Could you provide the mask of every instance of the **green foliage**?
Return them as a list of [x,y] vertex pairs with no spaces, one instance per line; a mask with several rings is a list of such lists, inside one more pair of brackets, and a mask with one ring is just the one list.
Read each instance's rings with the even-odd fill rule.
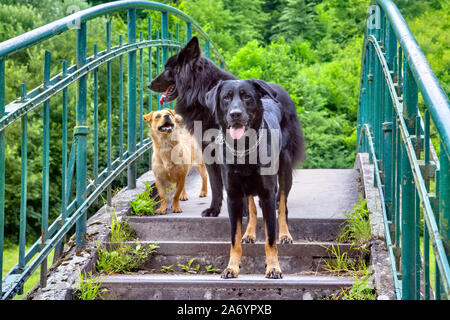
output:
[[176,271],[173,269],[173,265],[169,265],[171,266],[163,266],[161,267],[161,271],[164,273],[168,273]]
[[332,295],[332,300],[376,300],[377,296],[376,295],[376,290],[370,286],[370,274],[368,270],[364,264],[362,272],[362,276],[357,276],[355,273],[355,281],[351,287],[344,288],[343,287],[339,293]]
[[157,244],[141,245],[136,242],[135,246],[130,245],[120,246],[113,250],[108,250],[105,248],[100,248],[98,251],[98,257],[96,265],[98,272],[107,274],[116,273],[127,273],[141,269],[151,253],[155,253],[157,248],[159,248]]
[[211,265],[206,265],[208,266],[205,266],[206,273],[211,273],[215,274],[220,272],[220,270],[216,268]]
[[193,266],[193,262],[197,259],[195,258],[191,258],[186,265],[180,264],[177,265],[185,272],[190,273],[198,273],[200,269],[200,264],[197,264],[194,268]]
[[[306,140],[307,156],[302,168],[350,168],[354,162],[356,138],[356,125],[362,43],[369,0],[168,0],[161,1],[176,7],[190,15],[202,26],[225,57],[229,70],[240,78],[257,78],[280,84],[288,91],[296,105]],[[448,96],[450,92],[450,58],[448,37],[450,4],[445,0],[395,0]],[[75,63],[75,29],[8,57],[6,61],[6,104],[19,97],[20,83],[25,82],[29,91],[42,83],[44,48],[52,52],[51,76],[60,71],[63,58],[71,65]],[[106,2],[106,0],[0,0],[0,41],[4,41],[72,13],[70,6],[82,8]],[[28,115],[28,148],[27,239],[34,241],[40,234],[42,203],[42,105]],[[20,196],[21,125],[19,120],[6,130],[5,237],[18,238]],[[61,212],[61,93],[51,99],[51,135],[49,221],[53,221]],[[106,20],[112,19],[113,46],[118,43],[117,35],[122,34],[126,42],[126,14],[117,13],[108,17],[100,17],[88,23],[88,55],[92,55],[94,42],[101,50],[105,49]],[[106,65],[99,69],[99,168],[106,168]],[[160,12],[138,10],[137,29],[147,38],[147,16],[154,21],[152,31],[154,36],[160,20]],[[112,60],[112,82],[113,128],[118,127],[118,60]],[[70,85],[69,90],[69,151],[72,144],[73,128],[75,124],[76,85]],[[155,204],[136,199],[134,205],[138,214],[152,214]],[[88,148],[88,178],[92,179],[93,148]],[[93,123],[93,100],[88,96],[88,125]],[[118,134],[112,134],[113,156],[118,155]],[[439,143],[436,131],[432,125],[432,140],[439,155]],[[169,32],[175,32],[176,18],[170,18]],[[92,74],[88,80],[88,94],[92,96],[93,88]],[[148,68],[144,64],[144,79],[148,79]],[[144,95],[144,109],[148,110],[148,98]],[[93,146],[93,133],[88,138],[88,145]],[[419,97],[419,106],[424,109],[423,98]],[[184,32],[183,23],[179,31]],[[124,70],[128,59],[124,59]],[[127,118],[126,107],[123,118]],[[123,135],[127,136],[127,126]]]
[[151,182],[144,182],[145,187],[142,193],[138,194],[135,200],[130,202],[132,209],[132,214],[134,215],[141,216],[145,215],[149,216],[153,216],[157,205],[160,201],[155,200],[155,199],[152,195],[155,186],[151,186]]
[[361,199],[359,203],[352,205],[354,211],[350,213],[345,213],[346,218],[347,217],[345,226],[342,231],[339,237],[339,240],[350,240],[360,245],[367,243],[371,240],[371,233],[369,217],[369,212],[367,208],[367,199]]
[[273,25],[274,37],[277,37],[281,34],[288,39],[292,39],[300,36],[305,39],[309,39],[313,38],[315,15],[314,9],[315,3],[314,1],[300,0],[287,0],[287,4],[282,11],[277,24]]
[[79,278],[79,282],[76,284],[75,289],[76,295],[79,300],[95,300],[98,298],[104,299],[102,293],[108,292],[108,289],[103,289],[99,290],[102,282],[97,278],[93,278],[92,271],[87,274],[82,275],[80,270]]
[[123,222],[117,220],[115,213],[115,209],[114,207],[114,211],[111,224],[110,227],[110,242],[121,242],[130,240],[134,238],[136,234],[136,230],[132,229],[129,225],[128,222],[128,218]]
[[[358,258],[354,259],[355,258],[350,258],[347,251],[341,252],[339,245],[333,246],[332,244],[331,248],[326,248],[330,254],[330,259],[322,259],[325,265],[324,270],[334,273],[346,273],[352,271],[358,271],[364,269],[365,265],[364,261]],[[359,251],[359,248],[354,249]]]

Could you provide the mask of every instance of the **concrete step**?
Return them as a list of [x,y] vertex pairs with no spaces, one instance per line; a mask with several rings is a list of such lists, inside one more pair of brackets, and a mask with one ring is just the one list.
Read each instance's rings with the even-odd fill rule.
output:
[[[230,248],[230,243],[226,241],[207,242],[189,241],[185,242],[171,241],[158,242],[159,248],[156,254],[151,255],[145,265],[146,269],[160,271],[162,266],[168,266],[173,265],[173,269],[177,271],[182,271],[178,264],[187,265],[190,259],[196,258],[192,265],[193,268],[199,263],[202,271],[204,271],[206,265],[211,265],[215,268],[221,270],[225,269],[228,263]],[[329,261],[335,258],[331,252],[332,245],[339,248],[341,254],[345,253],[350,257],[355,257],[362,254],[362,252],[353,248],[350,244],[344,243],[336,244],[329,242],[295,242],[297,243],[286,245],[277,245],[278,251],[279,261],[283,274],[289,274],[303,272],[320,272],[324,270],[324,259]],[[242,244],[241,274],[246,274],[257,273],[264,274],[265,270],[265,251],[263,242],[259,242],[252,244]],[[144,245],[154,242],[139,241],[139,244]],[[110,242],[110,248],[118,245]],[[126,244],[134,246],[136,243],[131,242]]]
[[[164,216],[148,216],[144,217],[130,216],[128,220],[129,225],[137,231],[137,238],[144,241],[164,241],[168,240],[189,241],[230,241],[230,224],[227,216],[210,218],[176,215],[171,214]],[[330,219],[322,218],[289,218],[288,222],[290,232],[295,241],[305,240],[316,241],[331,241],[335,240],[344,224],[345,219],[339,218]],[[258,216],[257,229],[257,241],[264,241],[264,226],[262,218]],[[249,219],[243,218],[243,234]]]
[[262,274],[252,274],[242,275],[234,279],[221,279],[219,275],[176,275],[154,274],[133,274],[129,275],[113,275],[101,277],[101,287],[110,290],[102,295],[107,299],[122,300],[214,300],[226,300],[233,299],[246,300],[250,299],[257,300],[293,299],[295,300],[328,299],[331,294],[339,292],[342,288],[351,286],[355,279],[347,277],[321,276],[315,275],[287,275],[280,279],[266,279]]
[[[287,202],[289,221],[293,218],[332,219],[345,219],[344,212],[352,212],[352,205],[359,202],[360,192],[359,173],[354,169],[296,169],[293,174],[293,184]],[[201,179],[198,173],[193,168],[187,179],[185,187],[189,200],[180,203],[183,212],[174,214],[169,208],[167,216],[172,215],[184,217],[189,216],[196,217],[200,217],[203,210],[209,207],[211,200],[211,190],[208,178],[208,193],[207,197],[199,198],[201,186]],[[224,192],[224,199],[219,217],[228,217],[226,196],[228,195]],[[256,198],[258,216],[262,217],[262,212],[260,207],[258,198]],[[147,180],[151,181],[150,176]]]

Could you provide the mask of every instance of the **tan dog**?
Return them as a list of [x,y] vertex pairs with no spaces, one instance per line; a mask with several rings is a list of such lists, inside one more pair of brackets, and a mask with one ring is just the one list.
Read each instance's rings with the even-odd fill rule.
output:
[[166,189],[166,183],[176,183],[176,190],[172,202],[172,212],[182,212],[179,202],[179,200],[184,201],[188,199],[185,189],[185,181],[188,173],[192,166],[198,171],[202,178],[202,185],[200,197],[205,197],[207,194],[207,177],[206,168],[202,158],[201,149],[195,145],[195,140],[183,126],[181,116],[175,114],[173,110],[167,108],[157,111],[153,111],[148,114],[144,115],[144,119],[149,125],[149,135],[153,141],[152,169],[156,178],[156,186],[161,199],[161,207],[155,212],[158,214],[164,214],[167,212],[168,196]]

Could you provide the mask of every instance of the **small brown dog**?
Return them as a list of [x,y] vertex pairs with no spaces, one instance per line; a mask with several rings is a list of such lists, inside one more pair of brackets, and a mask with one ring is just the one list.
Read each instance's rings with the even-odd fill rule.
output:
[[184,128],[181,116],[175,114],[174,110],[166,108],[162,110],[153,111],[148,114],[144,115],[144,119],[149,125],[149,135],[153,141],[152,169],[156,178],[156,186],[161,199],[161,203],[160,208],[156,210],[156,214],[164,214],[167,212],[168,196],[166,189],[166,183],[176,183],[176,190],[172,202],[172,212],[182,212],[179,202],[179,200],[183,201],[188,200],[185,188],[185,181],[188,173],[192,166],[198,171],[202,178],[202,185],[200,197],[205,197],[207,194],[207,177],[206,168],[202,158],[201,149],[195,145],[194,137]]

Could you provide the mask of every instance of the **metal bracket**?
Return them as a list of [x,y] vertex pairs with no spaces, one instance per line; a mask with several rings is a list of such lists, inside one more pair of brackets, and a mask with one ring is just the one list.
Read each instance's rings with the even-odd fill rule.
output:
[[74,136],[83,135],[88,135],[90,132],[90,127],[88,126],[78,126],[74,127]]
[[382,130],[385,132],[392,132],[393,124],[392,122],[383,122],[382,125]]
[[420,166],[421,173],[424,179],[429,178],[427,179],[432,179],[435,175],[435,174],[437,167],[435,162],[434,161],[430,161],[429,165],[425,165],[425,161],[423,160],[418,160],[419,168]]

